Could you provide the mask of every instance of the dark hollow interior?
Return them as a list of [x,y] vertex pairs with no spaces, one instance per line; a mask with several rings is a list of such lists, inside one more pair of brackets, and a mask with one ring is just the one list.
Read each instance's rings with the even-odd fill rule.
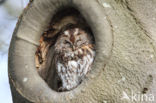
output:
[[[87,32],[92,35],[94,41],[95,43],[94,37],[90,28],[90,27],[84,18],[78,10],[72,7],[65,7],[60,9],[59,9],[56,14],[52,17],[51,22],[50,21],[49,25],[44,32],[42,36],[43,40],[42,39],[42,43],[45,42],[47,46],[48,45],[51,45],[47,48],[46,48],[47,50],[45,59],[46,59],[45,61],[41,60],[44,58],[40,57],[40,60],[38,60],[40,64],[41,65],[39,70],[38,71],[40,75],[45,81],[48,85],[49,87],[58,92],[63,92],[58,89],[60,88],[62,84],[60,79],[59,78],[57,74],[55,63],[53,62],[54,50],[54,45],[56,41],[58,36],[59,36],[59,32],[63,29],[64,26],[62,26],[60,30],[55,30],[54,26],[55,25],[63,25],[62,22],[60,22],[61,20],[65,18],[68,18],[67,24],[66,22],[65,25],[71,25],[73,20],[77,22],[73,25],[77,25],[82,28]],[[49,35],[47,36],[43,35],[46,33]],[[58,31],[55,34],[54,36],[54,31]],[[37,48],[39,49],[41,49],[41,47]],[[41,50],[40,51],[40,53],[42,53]]]

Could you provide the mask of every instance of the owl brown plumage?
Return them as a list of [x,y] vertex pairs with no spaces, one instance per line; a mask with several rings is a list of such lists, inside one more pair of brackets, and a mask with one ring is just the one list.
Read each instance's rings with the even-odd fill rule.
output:
[[60,35],[56,41],[55,45],[54,46],[56,69],[59,77],[62,83],[62,86],[59,88],[63,91],[68,90],[70,90],[76,87],[81,82],[83,78],[88,72],[91,68],[91,65],[93,62],[95,54],[93,43],[93,41],[90,34],[89,34],[84,30],[78,27],[68,27],[60,32]]
[[85,20],[79,12],[72,8],[71,10],[70,8],[63,12],[59,13],[54,16],[48,27],[46,29],[40,39],[40,44],[36,52],[35,58],[36,62],[36,67],[39,74],[45,81],[48,85],[48,86],[54,90],[59,91],[66,91],[71,90],[78,86],[81,82],[86,74],[91,70],[91,64],[93,63],[95,55],[95,51],[94,44],[95,43],[93,35],[89,26]]

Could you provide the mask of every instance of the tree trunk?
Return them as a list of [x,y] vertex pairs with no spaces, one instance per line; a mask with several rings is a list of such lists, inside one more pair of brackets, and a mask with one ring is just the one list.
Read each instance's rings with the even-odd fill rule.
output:
[[[24,10],[18,22],[11,41],[9,52],[9,76],[12,94],[14,103],[85,103],[150,103],[148,102],[155,103],[154,98],[156,94],[156,37],[155,33],[156,23],[156,1],[154,0],[146,1],[148,0],[34,0],[29,3],[28,7]],[[56,92],[48,87],[46,83],[38,74],[36,70],[35,63],[35,52],[39,44],[40,37],[47,26],[51,19],[58,9],[70,6],[75,8],[80,11],[90,26],[93,32],[95,38],[96,46],[96,54],[95,61],[93,65],[93,70],[88,74],[83,82],[78,87],[73,90],[66,92]]]

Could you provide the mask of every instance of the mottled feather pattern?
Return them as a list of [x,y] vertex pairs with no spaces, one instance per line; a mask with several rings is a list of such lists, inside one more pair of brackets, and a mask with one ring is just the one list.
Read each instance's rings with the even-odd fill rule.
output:
[[51,89],[52,89],[59,92],[68,91],[73,89],[77,87],[83,80],[87,73],[91,70],[91,66],[94,60],[95,54],[95,49],[94,47],[95,43],[93,35],[89,26],[85,20],[79,12],[73,9],[67,9],[67,11],[65,12],[60,12],[53,17],[50,23],[44,32],[40,39],[40,44],[36,51],[35,56],[36,67],[39,74],[45,81]]
[[59,88],[63,91],[68,90],[70,90],[78,86],[81,82],[83,78],[88,72],[91,68],[91,64],[93,63],[95,55],[94,46],[92,40],[91,35],[86,32],[82,29],[77,27],[73,28],[70,28],[66,30],[62,31],[55,44],[55,60],[57,72],[60,79],[62,83],[62,86]]

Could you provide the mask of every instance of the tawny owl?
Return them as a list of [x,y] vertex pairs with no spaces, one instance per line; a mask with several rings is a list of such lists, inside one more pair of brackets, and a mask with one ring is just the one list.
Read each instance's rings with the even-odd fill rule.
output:
[[58,37],[54,46],[55,53],[55,57],[56,69],[59,77],[62,83],[61,87],[59,88],[63,91],[71,90],[72,89],[78,86],[81,82],[83,78],[88,72],[91,68],[91,64],[93,63],[95,55],[94,46],[93,41],[91,35],[84,30],[78,27],[73,27],[75,26],[64,29],[61,33],[60,31],[60,36]]

